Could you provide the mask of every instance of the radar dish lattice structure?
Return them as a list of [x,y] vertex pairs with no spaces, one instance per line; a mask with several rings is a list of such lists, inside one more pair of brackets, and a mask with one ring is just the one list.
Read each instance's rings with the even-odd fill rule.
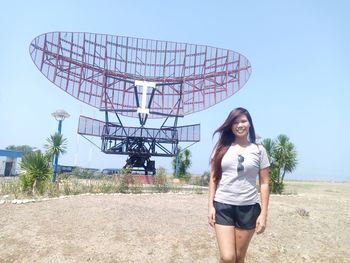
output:
[[[77,99],[105,113],[105,120],[98,120],[85,116],[80,116],[78,129],[78,133],[84,136],[97,136],[102,138],[101,150],[106,153],[130,155],[126,164],[133,167],[142,167],[146,173],[155,172],[154,161],[149,160],[151,156],[176,156],[179,142],[198,142],[200,138],[200,124],[178,126],[178,118],[196,112],[204,110],[228,98],[240,90],[247,81],[251,73],[251,66],[247,58],[240,54],[231,50],[201,45],[129,37],[90,33],[62,32],[49,32],[36,37],[30,44],[30,55],[37,68],[54,84]],[[140,125],[136,127],[123,126],[120,115],[138,118]],[[147,119],[165,118],[164,122],[160,128],[146,128]],[[173,125],[168,125],[171,119]]]

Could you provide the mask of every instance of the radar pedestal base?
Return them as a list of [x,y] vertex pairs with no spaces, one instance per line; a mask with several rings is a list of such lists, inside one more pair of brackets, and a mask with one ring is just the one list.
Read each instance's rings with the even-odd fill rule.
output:
[[130,168],[132,172],[144,172],[145,175],[156,175],[155,162],[156,161],[150,160],[150,155],[141,155],[137,153],[135,154],[130,154],[128,159],[126,160],[126,164],[123,168]]

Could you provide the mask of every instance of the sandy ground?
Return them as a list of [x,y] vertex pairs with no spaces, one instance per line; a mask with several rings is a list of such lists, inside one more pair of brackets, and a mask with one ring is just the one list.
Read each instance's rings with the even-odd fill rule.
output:
[[[207,194],[171,194],[115,195],[87,195],[23,204],[13,204],[9,202],[0,205],[0,262],[218,262],[218,249],[213,230],[207,224]],[[350,262],[350,183],[290,182],[287,189],[289,195],[271,196],[267,232],[253,238],[248,253],[246,262],[331,262],[335,263]],[[302,216],[297,213],[298,208],[309,212],[309,216]]]

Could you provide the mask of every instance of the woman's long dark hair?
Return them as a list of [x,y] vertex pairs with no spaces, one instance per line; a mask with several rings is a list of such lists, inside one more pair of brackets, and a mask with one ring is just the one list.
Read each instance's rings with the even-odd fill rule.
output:
[[222,172],[221,166],[221,162],[223,157],[228,150],[231,145],[235,140],[235,136],[232,131],[233,124],[237,118],[242,115],[246,116],[250,124],[249,133],[249,141],[252,143],[256,143],[256,138],[255,131],[251,116],[247,110],[243,108],[239,107],[231,111],[224,123],[214,132],[213,137],[218,132],[220,136],[219,139],[215,146],[213,151],[214,155],[211,161],[214,182],[217,182],[221,176]]

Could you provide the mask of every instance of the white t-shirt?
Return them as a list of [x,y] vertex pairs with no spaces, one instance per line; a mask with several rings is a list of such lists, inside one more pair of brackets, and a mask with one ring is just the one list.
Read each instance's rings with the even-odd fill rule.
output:
[[222,175],[218,183],[214,199],[215,201],[227,204],[236,205],[253,205],[259,202],[256,186],[257,177],[260,169],[268,168],[270,165],[265,148],[261,145],[251,143],[240,155],[244,156],[244,161],[240,163],[244,166],[238,171],[239,164],[238,159],[239,154],[236,153],[233,146],[231,146],[223,157],[221,164],[222,170]]

